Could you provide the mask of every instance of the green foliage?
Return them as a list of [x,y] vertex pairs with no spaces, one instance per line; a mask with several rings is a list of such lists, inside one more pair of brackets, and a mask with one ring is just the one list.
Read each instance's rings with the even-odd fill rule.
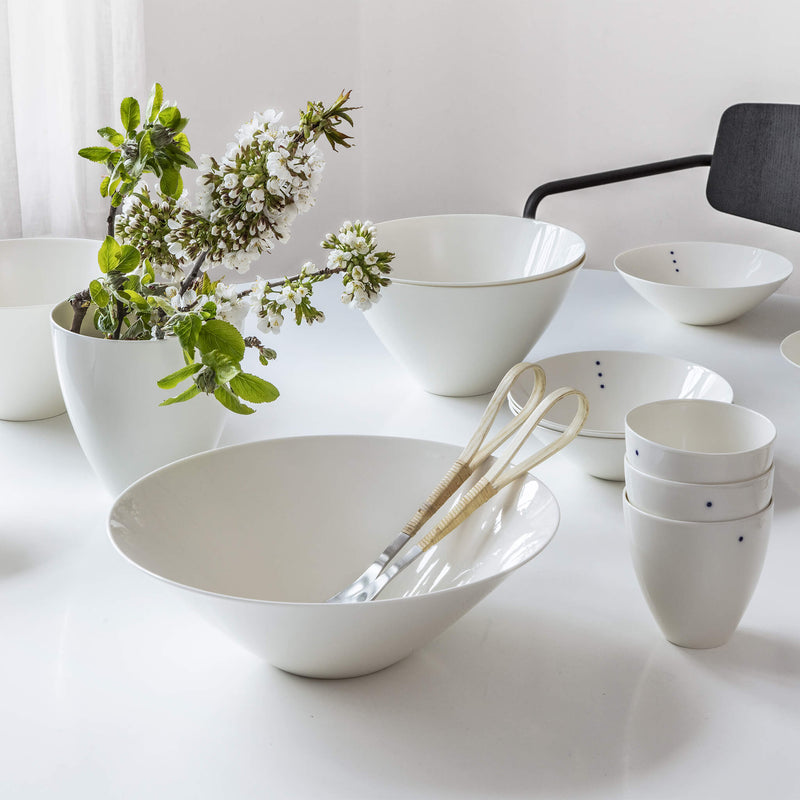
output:
[[102,197],[110,197],[112,206],[118,207],[126,196],[130,195],[145,174],[150,173],[158,176],[163,194],[177,199],[183,191],[183,181],[180,174],[181,167],[196,168],[196,164],[189,154],[190,148],[189,140],[182,131],[188,122],[175,105],[163,107],[163,89],[157,82],[152,89],[143,120],[139,102],[133,97],[124,98],[120,106],[121,133],[112,127],[101,127],[98,132],[112,147],[92,146],[79,149],[80,156],[96,163],[104,164],[108,172],[101,180],[100,190]]

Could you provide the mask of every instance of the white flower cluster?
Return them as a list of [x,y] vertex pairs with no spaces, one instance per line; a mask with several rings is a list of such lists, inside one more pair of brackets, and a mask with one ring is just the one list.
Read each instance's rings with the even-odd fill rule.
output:
[[132,245],[138,249],[143,258],[149,259],[153,268],[156,280],[160,282],[178,281],[183,277],[182,263],[172,250],[169,240],[170,228],[174,217],[186,203],[185,195],[178,201],[163,195],[157,189],[151,194],[146,184],[141,183],[134,192],[126,197],[117,214],[115,221],[115,232],[121,243]]
[[236,287],[219,282],[213,285],[213,291],[208,294],[198,294],[196,290],[191,288],[180,294],[179,286],[172,285],[167,287],[165,295],[172,308],[177,312],[202,309],[205,304],[210,302],[215,304],[216,308],[215,317],[228,322],[239,328],[243,325],[245,319],[251,308],[251,303],[248,298],[239,291]]
[[310,323],[324,321],[324,314],[310,304],[314,282],[320,278],[315,264],[308,262],[303,265],[298,276],[293,279],[286,279],[279,288],[259,277],[250,289],[251,306],[259,317],[257,327],[263,332],[278,333],[284,321],[284,316],[287,312],[292,315],[298,324],[304,320]]
[[289,239],[292,224],[297,215],[312,208],[325,164],[322,152],[313,141],[306,140],[299,128],[289,128],[279,125],[281,114],[270,110],[258,113],[238,130],[233,143],[229,144],[225,156],[220,163],[210,157],[202,157],[199,162],[198,194],[195,211],[181,214],[169,233],[170,251],[179,257],[193,259],[207,249],[209,262],[243,274],[261,253],[270,253],[276,241]]
[[375,227],[370,221],[362,222],[358,220],[354,223],[345,221],[336,235],[328,234],[322,243],[322,247],[331,250],[327,264],[328,270],[344,272],[341,301],[363,311],[367,310],[380,300],[380,289],[391,284],[391,280],[387,277],[390,271],[389,264],[394,255],[386,252],[376,252]]

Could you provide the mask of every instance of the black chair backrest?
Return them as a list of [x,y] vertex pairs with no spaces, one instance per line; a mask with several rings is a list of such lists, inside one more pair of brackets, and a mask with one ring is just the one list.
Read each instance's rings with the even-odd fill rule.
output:
[[522,216],[534,218],[540,201],[548,195],[701,166],[710,166],[706,194],[709,204],[718,211],[793,230],[800,231],[800,105],[759,103],[742,103],[730,107],[722,114],[713,155],[696,155],[548,182],[536,188],[527,199]]
[[728,108],[721,118],[707,183],[706,194],[709,204],[718,211],[800,232],[800,105],[756,103],[741,103]]

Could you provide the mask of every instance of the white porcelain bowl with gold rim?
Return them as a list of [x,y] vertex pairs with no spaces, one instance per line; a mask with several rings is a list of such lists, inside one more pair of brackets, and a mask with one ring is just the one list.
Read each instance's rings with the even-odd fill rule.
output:
[[[175,586],[207,619],[245,647],[285,671],[313,677],[350,677],[373,672],[397,662],[441,633],[517,569],[540,553],[554,536],[559,522],[558,504],[546,486],[529,474],[509,485],[393,580],[376,600],[364,603],[324,603],[326,599],[352,582],[400,530],[461,452],[457,446],[415,439],[368,436],[311,436],[262,441],[223,448],[184,459],[154,472],[133,484],[116,501],[108,517],[111,539],[121,554],[142,570]],[[471,482],[452,498],[455,503]]]
[[557,312],[585,258],[585,243],[576,233],[552,224],[526,218],[483,214],[414,217],[377,223],[379,249],[395,252],[390,285],[382,293],[381,301],[367,311],[365,317],[383,344],[425,390],[435,394],[454,396],[478,395],[492,391],[510,366],[525,359]]
[[627,283],[647,301],[679,322],[696,325],[715,325],[732,321],[759,304],[777,290],[792,275],[793,265],[786,257],[770,251],[740,244],[713,242],[671,242],[640,247],[619,254],[614,261],[615,268]]

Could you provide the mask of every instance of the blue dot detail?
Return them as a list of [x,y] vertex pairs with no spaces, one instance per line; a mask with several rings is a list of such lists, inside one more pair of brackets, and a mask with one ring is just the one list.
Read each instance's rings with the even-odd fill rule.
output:
[[598,377],[602,377],[603,375],[603,373],[601,372],[599,372],[597,373]]
[[744,539],[743,535],[742,537],[741,535],[738,540],[740,542],[742,542]]
[[601,362],[600,361],[596,361],[595,363],[598,367],[599,366]]
[[706,504],[707,507],[710,508],[714,505],[713,504],[711,501],[708,501]]
[[676,268],[675,271],[678,272],[680,271],[679,268]]
[[670,255],[674,255],[674,251],[670,251]]
[[639,452],[637,448],[635,451],[635,455],[638,456],[639,456]]
[[605,388],[605,384],[600,384],[600,388],[603,389]]

